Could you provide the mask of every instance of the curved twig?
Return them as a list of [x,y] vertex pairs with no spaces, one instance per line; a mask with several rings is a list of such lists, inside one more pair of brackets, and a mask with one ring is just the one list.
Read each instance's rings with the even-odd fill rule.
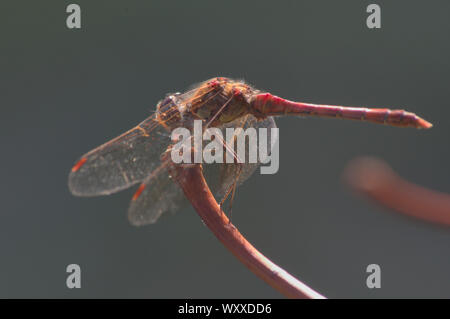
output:
[[348,183],[355,189],[387,207],[408,215],[431,222],[450,226],[450,195],[431,190],[409,182],[403,179],[394,172],[385,161],[369,157],[364,158],[359,158],[349,163],[344,175]]
[[225,246],[245,265],[254,273],[288,298],[303,298],[324,299],[324,297],[297,279],[275,264],[262,254],[245,239],[238,230],[229,220],[217,203],[208,186],[204,178],[200,165],[180,166],[171,166],[171,172],[182,189],[185,195],[189,200],[206,225]]

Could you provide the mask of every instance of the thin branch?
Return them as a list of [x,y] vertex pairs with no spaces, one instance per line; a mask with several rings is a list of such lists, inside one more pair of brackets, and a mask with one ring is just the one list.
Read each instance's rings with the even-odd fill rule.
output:
[[387,207],[402,213],[431,222],[450,226],[450,196],[446,194],[431,190],[409,182],[398,176],[384,161],[377,159],[368,157],[354,160],[348,165],[344,175],[348,183],[355,189]]
[[245,265],[254,273],[288,298],[301,298],[324,299],[324,297],[297,279],[275,264],[262,254],[247,241],[230,221],[220,208],[210,190],[204,178],[200,164],[189,166],[173,166],[171,174],[175,176],[178,183],[191,203],[206,225],[225,246]]

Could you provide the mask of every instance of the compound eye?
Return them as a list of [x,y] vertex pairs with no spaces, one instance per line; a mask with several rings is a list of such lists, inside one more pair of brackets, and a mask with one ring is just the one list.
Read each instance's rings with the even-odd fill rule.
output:
[[167,105],[168,104],[173,103],[173,96],[168,96],[166,97],[162,100],[160,105],[163,106]]
[[182,93],[176,92],[178,93],[169,94],[162,100],[158,103],[158,108],[165,108],[169,106],[169,107],[174,105],[176,101],[176,99],[174,99]]

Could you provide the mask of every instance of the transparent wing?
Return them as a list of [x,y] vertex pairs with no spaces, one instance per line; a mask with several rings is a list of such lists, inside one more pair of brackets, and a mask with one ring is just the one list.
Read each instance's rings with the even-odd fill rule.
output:
[[[141,226],[155,223],[162,214],[167,212],[174,213],[189,203],[178,184],[170,176],[167,169],[169,162],[159,162],[162,163],[158,168],[154,169],[138,188],[131,201],[128,212],[128,217],[131,224],[137,226]],[[239,175],[238,182],[239,186],[253,174],[260,164],[260,162],[254,163],[249,163],[247,158],[245,162],[241,164],[229,163],[204,165],[204,174],[213,193],[219,202]],[[225,127],[231,127],[245,129],[252,127],[256,129],[261,128],[269,128],[276,127],[275,121],[270,117],[262,121],[258,121],[255,117],[249,115],[232,122],[222,128],[225,137]],[[268,143],[270,143],[272,138],[268,129]],[[248,154],[248,140],[246,140],[246,154]],[[237,130],[237,134],[243,134],[243,130]]]
[[144,181],[137,190],[131,201],[128,212],[128,219],[132,225],[139,226],[155,223],[162,214],[168,212],[174,213],[181,207],[189,203],[185,197],[181,189],[175,181],[173,181],[168,172],[166,163],[162,163],[160,167],[153,171]]
[[129,131],[83,155],[80,160],[76,163],[69,175],[69,188],[72,194],[79,196],[88,196],[107,195],[122,190],[142,181],[154,169],[160,164],[159,157],[166,149],[170,142],[170,136],[164,127],[157,122],[156,115],[153,115]]
[[[205,177],[217,201],[221,201],[226,194],[226,193],[237,179],[237,186],[242,185],[257,169],[260,165],[259,156],[256,163],[250,163],[248,156],[250,148],[249,145],[249,139],[245,139],[245,153],[247,156],[244,163],[229,163],[204,165],[204,171]],[[238,138],[243,135],[245,130],[249,128],[255,128],[258,133],[258,128],[267,128],[267,142],[269,155],[271,150],[270,147],[273,139],[277,139],[277,136],[271,136],[271,132],[270,128],[275,128],[276,124],[272,116],[259,121],[252,115],[247,115],[247,116],[240,118],[225,125],[222,130],[225,137],[226,136],[225,129],[233,127],[239,129],[235,131],[235,137]],[[232,147],[234,145],[228,145]]]

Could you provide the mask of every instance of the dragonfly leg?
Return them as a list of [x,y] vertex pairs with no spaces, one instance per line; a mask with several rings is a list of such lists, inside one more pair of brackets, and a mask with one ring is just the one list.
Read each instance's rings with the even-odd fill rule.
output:
[[236,175],[232,184],[228,187],[226,192],[219,205],[220,205],[221,209],[225,201],[228,197],[230,197],[229,208],[229,221],[231,224],[232,216],[232,208],[237,186],[238,186],[238,182],[242,171],[242,163],[237,163],[238,167],[238,171]]
[[207,129],[216,119],[223,111],[225,108],[231,101],[234,97],[235,96],[231,96],[219,109],[207,123],[205,129]]
[[239,172],[234,182],[232,189],[231,197],[229,207],[229,213],[230,217],[229,220],[231,224],[232,218],[232,208],[236,191],[238,181],[240,174],[241,170],[242,172],[241,166],[239,163]]
[[229,186],[226,193],[222,199],[219,204],[221,209],[222,209],[222,207],[224,203],[229,196],[231,191],[232,191],[232,188],[230,187]]

